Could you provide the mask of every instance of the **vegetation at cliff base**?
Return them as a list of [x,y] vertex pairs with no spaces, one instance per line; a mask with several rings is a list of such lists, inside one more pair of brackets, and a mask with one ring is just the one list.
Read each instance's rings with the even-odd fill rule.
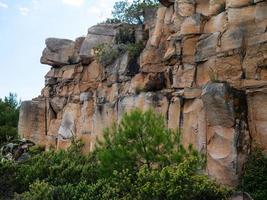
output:
[[246,164],[245,165],[245,173],[244,173],[242,182],[239,188],[250,194],[254,200],[261,200],[266,199],[267,195],[267,159],[266,155],[264,155],[262,150],[258,148],[255,148],[249,158]]
[[5,143],[18,137],[17,129],[19,116],[19,104],[20,104],[17,98],[16,94],[10,93],[9,96],[8,96],[3,99],[0,98],[0,147]]
[[40,199],[44,200],[55,199],[86,199],[98,200],[102,199],[106,200],[111,199],[138,199],[153,200],[157,199],[206,200],[227,199],[230,191],[219,185],[200,172],[205,163],[205,159],[191,147],[185,148],[181,145],[179,133],[166,128],[164,118],[151,111],[144,112],[136,110],[124,115],[119,125],[114,125],[110,128],[104,131],[104,139],[99,141],[95,150],[87,155],[82,155],[81,150],[83,145],[80,141],[76,141],[67,151],[50,151],[32,155],[32,157],[24,162],[19,164],[13,161],[3,160],[0,163],[0,190],[2,199],[16,199],[35,200]]

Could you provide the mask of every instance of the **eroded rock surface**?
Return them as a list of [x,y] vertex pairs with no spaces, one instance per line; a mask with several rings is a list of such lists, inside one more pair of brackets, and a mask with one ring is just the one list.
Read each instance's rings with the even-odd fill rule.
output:
[[[267,2],[262,0],[255,1],[241,0],[162,0],[157,12],[152,9],[148,11],[144,26],[133,26],[135,41],[144,43],[145,47],[140,56],[132,60],[128,51],[115,58],[113,63],[103,66],[96,61],[94,48],[100,44],[113,45],[119,28],[126,25],[120,24],[100,24],[89,28],[87,36],[79,38],[74,41],[51,38],[46,40],[46,46],[41,59],[42,63],[50,65],[51,69],[45,77],[45,86],[38,98],[22,104],[20,116],[19,131],[21,135],[47,147],[66,148],[70,145],[72,137],[82,138],[85,143],[85,151],[93,151],[96,138],[101,138],[103,128],[119,121],[123,113],[137,107],[144,110],[153,108],[165,117],[169,128],[179,129],[182,134],[182,140],[185,146],[192,144],[198,150],[207,155],[207,161],[206,173],[222,183],[235,186],[242,171],[244,163],[252,145],[260,145],[267,153],[267,19]],[[144,35],[149,35],[148,39],[144,41]]]

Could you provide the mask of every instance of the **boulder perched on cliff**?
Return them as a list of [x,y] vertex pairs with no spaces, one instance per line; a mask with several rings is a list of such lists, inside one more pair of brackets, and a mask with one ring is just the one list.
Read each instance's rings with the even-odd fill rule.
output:
[[45,44],[46,42],[46,48],[44,49],[43,54],[41,58],[41,63],[50,65],[54,67],[58,67],[66,65],[78,63],[80,59],[79,58],[77,49],[75,47],[75,42],[70,40],[65,39],[51,38],[47,38]]
[[101,44],[110,44],[112,43],[115,36],[116,32],[117,25],[103,24],[99,24],[88,29],[88,33],[83,43],[82,44],[79,55],[80,55],[81,59],[83,64],[89,64],[92,60],[94,56],[94,48]]

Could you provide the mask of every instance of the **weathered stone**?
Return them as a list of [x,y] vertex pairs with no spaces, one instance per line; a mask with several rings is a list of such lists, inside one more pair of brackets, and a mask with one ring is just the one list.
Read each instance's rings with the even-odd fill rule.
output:
[[59,136],[63,139],[70,139],[74,137],[75,137],[76,133],[76,122],[78,114],[79,109],[79,105],[77,104],[67,104],[63,112],[63,115],[61,125],[58,132]]
[[195,67],[194,65],[186,64],[184,66],[180,65],[181,66],[175,66],[173,72],[173,86],[174,88],[178,88],[191,87],[194,81],[195,71]]
[[227,23],[226,16],[227,18],[226,12],[223,12],[218,15],[211,17],[207,22],[204,27],[204,33],[210,33],[219,32],[223,32],[226,28]]
[[219,39],[220,33],[218,32],[216,32],[212,34],[208,34],[202,37],[200,37],[199,41],[197,44],[196,48],[196,52],[195,61],[198,62],[205,61],[209,59],[207,58],[214,56],[212,55],[216,55],[216,50],[218,42],[218,37]]
[[250,131],[254,145],[255,145],[261,148],[267,153],[267,114],[266,110],[267,106],[267,93],[265,92],[253,92],[248,95],[248,101],[249,125]]
[[[202,95],[202,99],[206,108],[207,115],[207,119],[210,126],[220,126],[228,128],[232,128],[234,126],[235,120],[233,104],[234,102],[233,98],[230,97],[230,90],[229,86],[228,86],[223,83],[212,83],[214,84],[209,84],[204,87]],[[216,117],[219,113],[220,117]]]
[[54,67],[57,67],[70,64],[74,64],[79,62],[79,57],[77,52],[75,48],[75,44],[73,41],[64,39],[53,38],[49,38],[47,39],[46,40],[46,47],[43,52],[41,59],[41,63],[50,65]]
[[170,101],[169,109],[168,124],[168,128],[179,130],[177,129],[181,128],[180,126],[181,110],[181,105],[182,103],[180,98],[178,97],[173,97]]
[[186,63],[194,65],[195,63],[196,46],[198,41],[199,36],[190,36],[188,37],[184,37],[183,41],[182,42],[182,59],[183,63]]
[[233,55],[235,56],[221,57],[213,57],[209,59],[209,60],[198,65],[197,70],[197,74],[196,78],[197,86],[202,86],[208,82],[211,81],[215,82],[222,81],[226,81],[233,84],[240,80],[242,80],[241,79],[243,75],[243,71],[241,61],[241,59],[239,55]]
[[69,66],[65,66],[61,68],[62,72],[62,76],[61,78],[66,80],[67,79],[72,79],[74,78],[75,70],[76,66],[74,65],[67,65]]
[[209,16],[210,15],[209,6],[209,0],[195,0],[196,2],[196,13],[199,13],[205,16]]
[[94,52],[94,48],[101,44],[111,44],[113,40],[116,33],[116,25],[100,24],[89,28],[88,33],[86,37],[81,46],[80,52],[79,54],[81,58],[82,63],[86,65],[87,65],[93,60]]
[[44,99],[40,99],[38,100],[28,101],[22,102],[20,109],[20,115],[18,127],[20,137],[22,138],[26,138],[32,141],[37,144],[44,145],[46,145],[46,142],[45,137],[47,133],[46,120],[46,112],[45,107],[46,109],[46,103]]
[[185,147],[187,147],[191,144],[192,144],[194,148],[201,152],[205,152],[206,150],[206,118],[202,100],[198,99],[194,99],[196,100],[186,100],[184,106],[183,112],[183,116],[184,122],[183,120],[182,135],[182,143],[183,143]]
[[240,48],[243,44],[244,39],[243,39],[245,35],[245,31],[243,27],[237,26],[231,26],[227,31],[223,33],[220,39],[220,45],[218,45],[216,52],[224,52]]
[[252,0],[238,0],[240,1],[232,0],[226,0],[226,7],[229,8],[229,7],[232,8],[237,8],[247,6],[253,3]]
[[249,6],[251,7],[237,8],[229,8],[228,11],[228,21],[230,25],[234,25],[243,24],[247,23],[252,22],[255,20],[256,8],[255,6]]
[[225,0],[210,0],[209,3],[209,14],[212,15],[217,15],[225,10]]
[[103,71],[102,66],[100,65],[95,61],[93,62],[89,65],[88,66],[84,66],[84,69],[82,77],[82,82],[88,82],[86,83],[96,82],[100,81],[102,79]]
[[247,48],[247,52],[244,58],[243,65],[243,67],[245,71],[245,75],[247,79],[263,80],[267,80],[266,74],[267,60],[267,45],[265,44],[261,45],[258,45],[250,47]]
[[159,45],[159,44],[161,37],[163,29],[164,24],[164,20],[166,12],[166,8],[164,7],[159,7],[158,11],[157,12],[157,16],[156,21],[155,28],[152,35],[150,40],[150,44],[155,47],[158,47]]
[[65,98],[59,97],[55,97],[50,100],[50,104],[53,110],[57,113],[63,110],[64,106],[66,105],[67,101]]
[[178,8],[178,11],[179,15],[184,16],[182,17],[187,17],[192,15],[195,14],[195,1],[189,0],[179,0],[177,4]]
[[164,50],[159,48],[151,47],[147,47],[142,53],[140,57],[140,70],[143,72],[150,73],[163,72],[166,70],[167,66],[163,66],[163,64],[161,61],[162,57],[160,56],[164,54]]
[[202,89],[198,88],[185,88],[184,90],[183,97],[186,99],[193,99],[198,98],[200,97],[202,93]]
[[255,17],[257,22],[260,21],[267,19],[267,14],[266,9],[267,11],[267,5],[266,0],[265,2],[259,3],[256,5]]
[[118,103],[118,113],[120,117],[121,117],[124,112],[128,112],[135,108],[138,108],[143,110],[147,110],[153,108],[155,109],[155,111],[161,114],[166,118],[168,117],[166,116],[167,112],[169,103],[167,98],[162,93],[158,92],[149,92],[145,93],[143,92],[138,95],[128,96],[121,98],[119,102]]
[[204,17],[200,14],[195,14],[191,16],[186,18],[181,25],[181,32],[179,32],[183,35],[192,34],[198,34],[203,33],[204,27]]
[[246,118],[247,112],[246,108],[247,108],[245,93],[234,89],[223,83],[213,83],[208,85],[203,89],[202,98],[207,118],[208,125],[207,136],[207,173],[211,176],[216,178],[220,182],[229,185],[234,185],[238,184],[238,179],[242,172],[242,167],[250,150],[250,137],[248,131],[248,127]]

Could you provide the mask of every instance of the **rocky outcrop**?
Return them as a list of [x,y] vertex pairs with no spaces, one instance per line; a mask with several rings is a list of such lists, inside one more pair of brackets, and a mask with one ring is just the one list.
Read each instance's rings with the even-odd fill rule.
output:
[[[262,0],[255,1],[215,0],[206,1],[194,0],[163,0],[157,11],[149,10],[144,26],[130,26],[134,31],[135,41],[142,42],[146,46],[139,57],[132,59],[130,51],[117,55],[112,62],[104,66],[97,62],[95,48],[101,44],[114,45],[120,28],[130,25],[120,24],[100,24],[89,28],[87,36],[74,41],[51,38],[46,40],[46,46],[41,59],[42,63],[50,65],[51,69],[45,77],[45,86],[40,96],[34,100],[22,103],[20,116],[19,131],[22,136],[32,140],[36,143],[59,149],[68,147],[73,137],[82,138],[85,143],[85,151],[91,151],[94,147],[96,138],[101,138],[103,128],[119,121],[122,114],[136,107],[144,110],[153,108],[165,117],[169,128],[179,129],[182,134],[182,140],[185,146],[192,144],[198,150],[207,155],[207,162],[206,173],[224,184],[235,185],[242,172],[243,165],[250,150],[250,145],[259,145],[267,152],[267,50],[267,3]],[[145,35],[150,36],[145,41]]]

